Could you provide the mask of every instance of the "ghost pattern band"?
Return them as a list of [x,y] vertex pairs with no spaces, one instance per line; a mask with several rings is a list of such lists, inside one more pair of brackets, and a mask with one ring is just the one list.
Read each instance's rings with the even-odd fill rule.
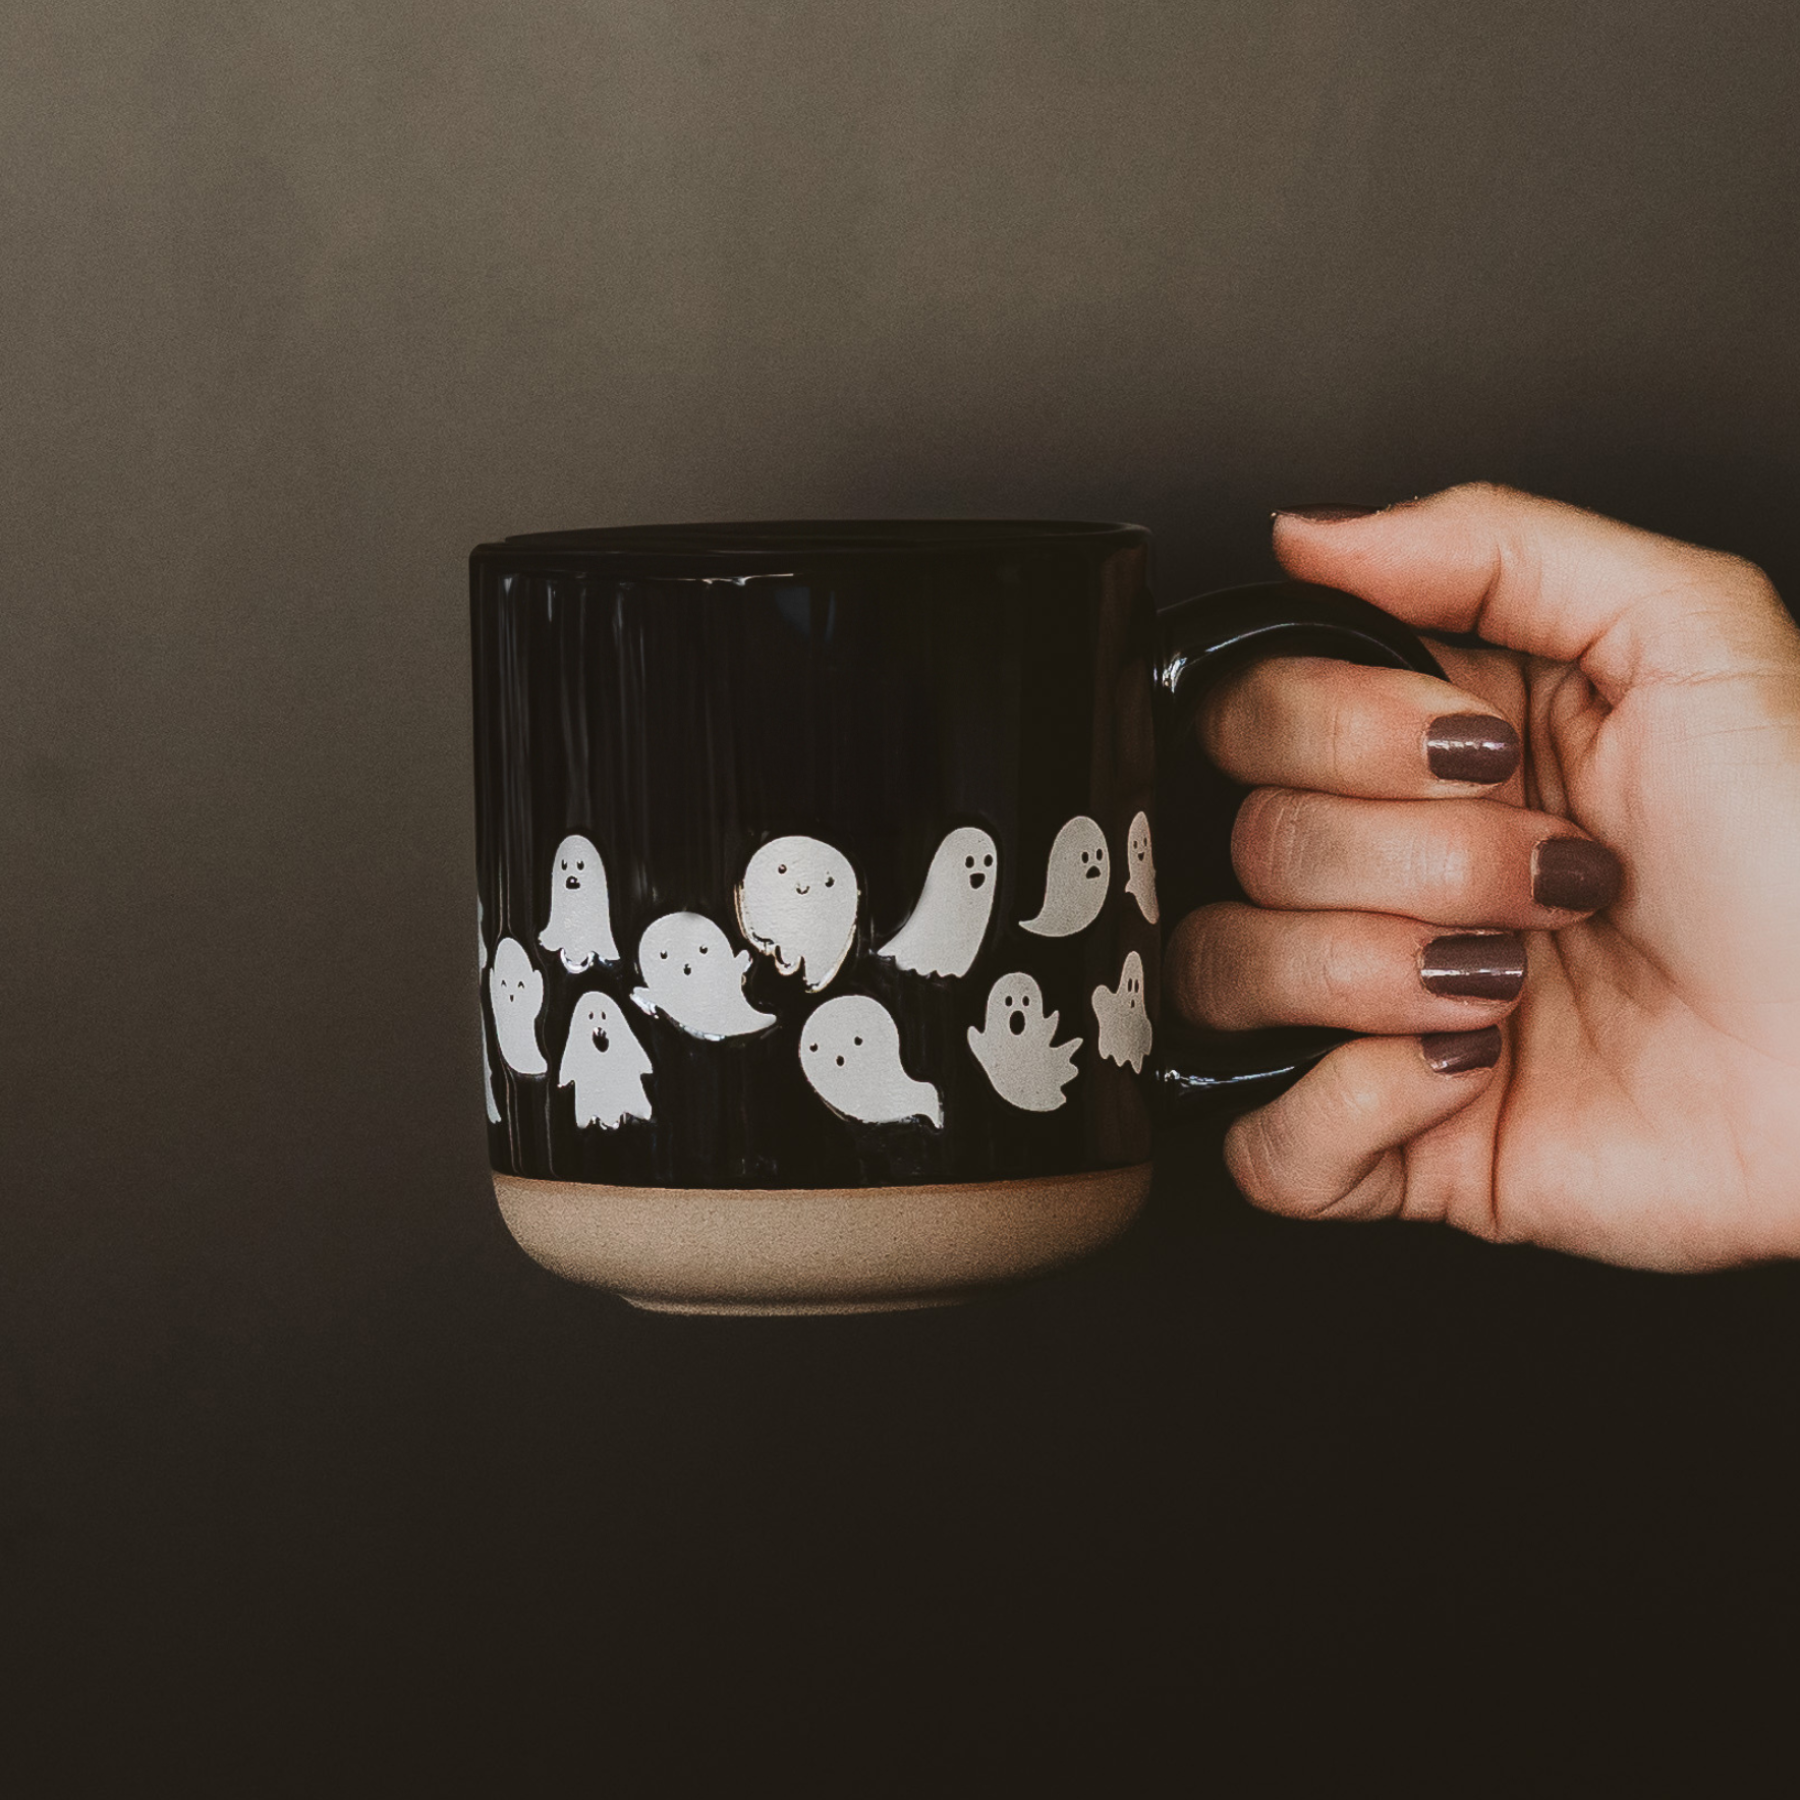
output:
[[[817,838],[793,834],[769,840],[750,857],[732,900],[741,949],[714,919],[694,910],[665,913],[644,928],[635,954],[639,983],[618,994],[596,985],[577,997],[555,1064],[558,1086],[573,1089],[576,1126],[614,1132],[654,1117],[655,1068],[624,1003],[667,1019],[688,1037],[713,1044],[763,1035],[779,1023],[746,996],[745,979],[756,955],[812,996],[832,987],[854,949],[862,897],[854,867],[841,850]],[[930,1071],[906,1068],[898,1023],[877,997],[845,990],[820,1000],[799,1030],[799,1073],[821,1103],[841,1118],[871,1125],[918,1121],[941,1129],[944,1111]],[[943,835],[906,923],[872,954],[925,981],[958,982],[971,972],[987,939],[999,891],[999,844],[985,828],[961,825]],[[1014,969],[994,979],[966,1039],[969,1052],[1001,1102],[1023,1113],[1053,1112],[1066,1103],[1086,1034],[1060,1034],[1061,1018],[1032,972]],[[537,939],[571,973],[614,971],[622,962],[613,930],[605,859],[592,837],[571,833],[558,845],[551,868],[549,917]],[[518,937],[504,936],[489,956],[484,911],[478,900],[478,949],[493,1037],[503,1065],[514,1077],[549,1079],[552,1063],[540,1038],[546,981]],[[1039,937],[1072,938],[1095,923],[1115,882],[1105,833],[1093,818],[1079,814],[1062,825],[1048,853],[1037,910],[1018,927]],[[1153,1044],[1141,958],[1127,951],[1113,984],[1096,986],[1089,997],[1097,1055],[1138,1073]],[[1122,887],[1148,924],[1159,919],[1149,818],[1139,810],[1127,831]],[[484,1028],[484,1087],[489,1122],[503,1122]]]

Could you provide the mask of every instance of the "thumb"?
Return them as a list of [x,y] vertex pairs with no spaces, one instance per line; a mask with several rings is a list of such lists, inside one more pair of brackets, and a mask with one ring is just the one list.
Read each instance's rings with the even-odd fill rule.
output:
[[1792,664],[1796,630],[1762,571],[1742,560],[1642,531],[1577,508],[1488,484],[1471,484],[1364,515],[1336,507],[1276,514],[1273,545],[1284,568],[1298,578],[1348,590],[1418,628],[1477,633],[1488,642],[1555,661],[1577,663],[1609,703],[1644,683],[1760,672],[1773,660]]

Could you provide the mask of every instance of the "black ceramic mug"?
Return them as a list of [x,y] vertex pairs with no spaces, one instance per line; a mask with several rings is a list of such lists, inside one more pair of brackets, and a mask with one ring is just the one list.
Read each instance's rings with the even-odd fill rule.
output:
[[515,537],[471,555],[478,887],[487,1111],[497,1198],[521,1246],[550,1268],[664,1310],[813,1311],[929,1304],[1067,1262],[1117,1235],[1140,1207],[1150,1180],[1153,1117],[1220,1093],[1262,1098],[1336,1039],[1316,1032],[1205,1039],[1161,1020],[1161,939],[1191,906],[1233,891],[1227,845],[1237,794],[1192,753],[1194,709],[1211,681],[1260,653],[1318,653],[1439,673],[1425,646],[1401,625],[1354,598],[1293,582],[1233,591],[1154,612],[1145,530],[1114,524],[893,520],[615,529]]

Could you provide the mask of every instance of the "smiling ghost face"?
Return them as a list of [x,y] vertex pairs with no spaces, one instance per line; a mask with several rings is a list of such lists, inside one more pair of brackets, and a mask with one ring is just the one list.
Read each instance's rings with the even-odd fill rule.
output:
[[941,1103],[935,1086],[909,1077],[901,1061],[899,1033],[894,1019],[879,1002],[865,995],[847,995],[825,1002],[807,1020],[800,1039],[800,1062],[807,1080],[827,1105],[841,1116],[864,1123],[892,1123],[918,1117],[937,1127],[942,1123]]
[[1110,883],[1107,846],[1104,833],[1094,819],[1081,814],[1065,823],[1057,835],[1048,858],[1044,901],[1036,917],[1021,922],[1022,928],[1044,937],[1073,936],[1094,922],[1103,907]]
[[504,1062],[516,1075],[537,1076],[547,1073],[547,1065],[536,1039],[536,1021],[543,1002],[544,978],[532,965],[522,943],[505,936],[496,947],[489,975],[489,993],[496,1037]]
[[735,898],[739,925],[753,949],[773,959],[781,975],[803,974],[807,992],[823,989],[837,974],[853,943],[858,903],[857,883],[847,858],[832,846],[811,837],[791,836],[770,841],[751,857]]
[[1126,890],[1134,898],[1147,922],[1155,925],[1159,919],[1159,911],[1150,825],[1146,814],[1140,810],[1132,820],[1127,839]]
[[774,1015],[755,1010],[742,991],[743,976],[751,958],[747,950],[734,955],[729,940],[715,922],[695,912],[665,914],[646,928],[639,945],[639,966],[645,984],[631,994],[634,1002],[648,1012],[661,1012],[688,1034],[715,1040],[758,1033],[776,1022]]

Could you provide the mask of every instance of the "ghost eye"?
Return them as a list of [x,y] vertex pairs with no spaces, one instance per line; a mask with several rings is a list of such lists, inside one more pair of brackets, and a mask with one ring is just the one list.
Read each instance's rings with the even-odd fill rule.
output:
[[983,860],[984,866],[991,866],[994,860],[993,855],[989,854],[984,856]]
[[1005,996],[1003,1003],[1004,1005],[1009,1008],[1014,1004],[1011,996]]
[[1085,865],[1090,859],[1088,852],[1081,852],[1081,860]]
[[855,1045],[860,1047],[863,1042],[862,1037],[858,1036],[853,1039]]
[[975,860],[972,854],[965,858],[965,866],[973,869]]
[[699,946],[699,953],[703,955],[708,953],[709,946],[703,944]]
[[785,863],[778,865],[778,874],[783,874],[787,873],[787,866]]
[[568,866],[567,859],[561,859],[559,867],[566,870]]
[[814,1043],[809,1046],[809,1053],[817,1053],[819,1047],[817,1043]]
[[1030,999],[1028,993],[1021,996],[1020,1003],[1022,1007],[1028,1008],[1030,1004]]
[[665,950],[659,953],[662,960],[667,960],[669,953]]
[[586,868],[584,860],[578,860],[576,866],[578,870]]
[[835,884],[835,878],[828,875],[824,884],[826,888],[832,888]]

